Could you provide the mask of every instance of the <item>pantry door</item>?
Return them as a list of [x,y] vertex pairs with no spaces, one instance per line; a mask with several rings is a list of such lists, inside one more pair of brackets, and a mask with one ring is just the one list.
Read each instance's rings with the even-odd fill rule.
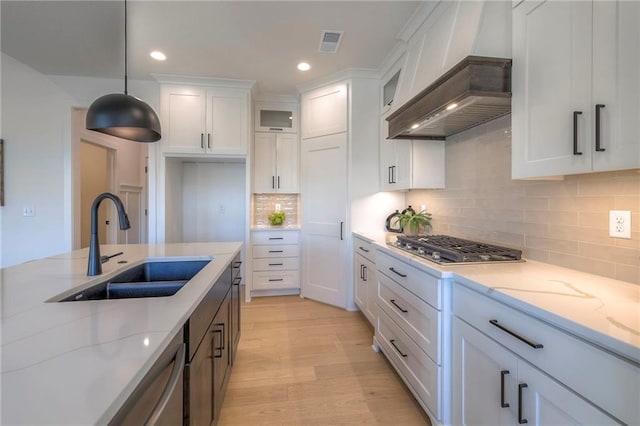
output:
[[302,278],[301,293],[303,297],[344,308],[346,307],[346,290],[345,267],[347,235],[347,133],[341,133],[302,140],[301,170],[302,226]]

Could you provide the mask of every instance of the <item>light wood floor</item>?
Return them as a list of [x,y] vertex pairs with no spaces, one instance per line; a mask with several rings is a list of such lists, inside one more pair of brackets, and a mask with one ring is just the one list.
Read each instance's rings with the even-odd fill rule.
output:
[[218,425],[405,425],[430,425],[429,420],[382,355],[371,350],[373,330],[359,312],[350,312],[294,296],[254,298],[251,303],[242,305],[242,334]]

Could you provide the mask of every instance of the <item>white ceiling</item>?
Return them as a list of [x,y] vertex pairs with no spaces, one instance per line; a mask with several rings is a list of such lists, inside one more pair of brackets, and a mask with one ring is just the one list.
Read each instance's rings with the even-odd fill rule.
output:
[[[196,1],[128,0],[129,78],[152,80],[151,73],[257,80],[257,91],[265,93],[292,94],[298,84],[326,76],[347,68],[378,68],[397,41],[396,36],[419,5],[419,1]],[[124,7],[122,1],[11,1],[1,0],[1,41],[2,51],[44,74],[120,78],[124,75]],[[332,54],[318,52],[321,30],[345,31],[338,53]],[[149,52],[155,49],[161,50],[169,57],[164,63],[149,58]],[[309,62],[313,68],[304,74],[295,67],[301,61]]]

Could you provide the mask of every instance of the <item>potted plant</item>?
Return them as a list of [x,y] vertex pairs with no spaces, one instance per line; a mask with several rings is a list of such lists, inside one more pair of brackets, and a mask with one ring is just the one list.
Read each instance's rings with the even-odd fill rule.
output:
[[421,212],[413,214],[411,212],[399,214],[398,219],[399,223],[402,228],[404,233],[408,235],[417,235],[423,232],[426,227],[430,226],[430,222],[432,218],[431,214],[423,210]]

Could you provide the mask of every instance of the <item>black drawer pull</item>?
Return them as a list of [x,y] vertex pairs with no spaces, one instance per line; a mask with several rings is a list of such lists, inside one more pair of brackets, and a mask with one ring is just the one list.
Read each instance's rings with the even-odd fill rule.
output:
[[283,263],[269,263],[268,266],[283,266]]
[[494,326],[511,335],[526,344],[535,349],[539,349],[543,348],[543,345],[527,338],[522,336],[516,332],[505,326],[498,323],[498,320],[493,319],[488,322]]
[[269,253],[283,253],[283,250],[269,250]]
[[574,111],[573,114],[573,155],[582,155],[583,153],[579,151],[578,150],[578,116],[583,114],[582,113],[581,111]]
[[272,127],[268,128],[271,130],[269,131],[283,131],[283,128],[279,128]]
[[284,281],[284,279],[280,278],[276,279],[268,279],[269,282],[279,282]]
[[390,342],[391,344],[396,350],[403,358],[405,358],[409,355],[403,353],[395,344],[395,340],[393,339],[391,339]]
[[393,272],[399,276],[406,279],[407,275],[399,272],[394,269],[393,267],[389,267],[389,270]]
[[402,312],[405,313],[409,312],[407,311],[409,310],[404,309],[397,304],[396,305],[395,299],[391,299],[390,302],[391,303]]
[[285,238],[281,237],[269,237],[269,240],[282,240]]
[[522,383],[518,385],[518,423],[521,424],[527,424],[528,420],[522,417],[522,391],[523,389],[528,387],[527,383]]
[[511,374],[509,370],[503,370],[500,372],[501,376],[501,406],[502,408],[506,408],[510,407],[510,403],[505,403],[505,375]]
[[363,248],[365,247],[359,246],[359,249],[367,253],[371,252],[370,251],[370,250]]
[[595,127],[595,133],[596,131],[595,140],[595,150],[598,152],[602,152],[607,150],[601,146],[601,131],[600,127],[601,121],[601,109],[606,106],[603,104],[596,104],[595,111],[596,120]]

